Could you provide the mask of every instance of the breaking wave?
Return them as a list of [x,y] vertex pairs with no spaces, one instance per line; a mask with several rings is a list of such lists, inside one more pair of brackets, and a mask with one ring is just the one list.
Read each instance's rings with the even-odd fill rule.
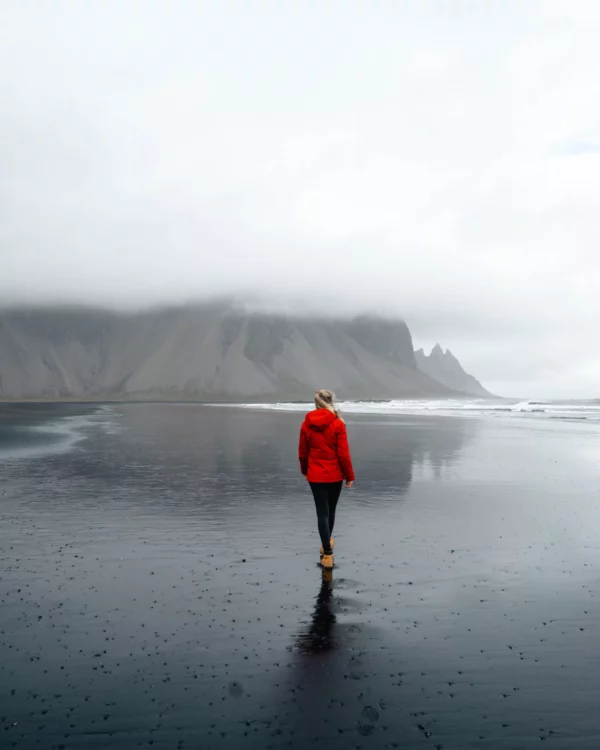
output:
[[[577,419],[588,419],[592,421],[600,421],[600,404],[592,402],[517,401],[491,401],[483,399],[471,400],[401,400],[379,401],[344,401],[339,403],[340,410],[348,414],[428,414],[473,416],[498,415],[529,415],[550,418]],[[312,402],[300,403],[279,402],[280,403],[249,403],[237,405],[245,408],[284,411],[305,411],[313,408]]]

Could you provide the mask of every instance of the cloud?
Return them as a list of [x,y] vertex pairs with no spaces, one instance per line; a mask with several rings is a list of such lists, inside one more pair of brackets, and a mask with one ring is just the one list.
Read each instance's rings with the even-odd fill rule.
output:
[[600,363],[594,348],[600,305],[599,201],[600,83],[597,77],[600,12],[596,3],[530,2],[371,4],[340,2],[291,4],[226,2],[108,2],[94,5],[58,0],[54,3],[13,3],[4,11],[0,47],[0,297],[8,302],[81,301],[131,307],[222,293],[255,294],[328,311],[377,308],[405,315],[420,346],[440,340],[495,391],[520,395],[599,395]]

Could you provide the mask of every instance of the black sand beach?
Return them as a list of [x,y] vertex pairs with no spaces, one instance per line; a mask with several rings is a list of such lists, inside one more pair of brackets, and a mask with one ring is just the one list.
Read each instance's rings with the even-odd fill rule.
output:
[[597,641],[600,618],[597,595],[600,566],[599,425],[528,419],[352,415],[346,417],[357,476],[356,486],[342,495],[336,531],[336,567],[329,581],[317,566],[319,544],[312,498],[298,471],[296,451],[300,414],[176,404],[104,407],[0,405],[0,748],[22,748],[300,748],[532,748],[541,743],[574,750],[599,748]]

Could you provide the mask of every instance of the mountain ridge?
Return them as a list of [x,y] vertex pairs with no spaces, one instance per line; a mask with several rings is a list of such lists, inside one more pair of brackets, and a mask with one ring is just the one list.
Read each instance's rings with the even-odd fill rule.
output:
[[94,308],[16,308],[0,311],[0,399],[137,400],[198,400],[213,401],[304,400],[318,387],[330,387],[340,398],[365,399],[463,397],[467,394],[441,383],[419,368],[407,323],[366,314],[351,318],[302,317],[246,311],[230,304],[210,303],[157,309],[125,314]]

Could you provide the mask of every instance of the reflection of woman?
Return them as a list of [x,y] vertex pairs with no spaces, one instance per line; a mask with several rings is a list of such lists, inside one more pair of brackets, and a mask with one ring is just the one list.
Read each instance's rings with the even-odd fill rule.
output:
[[323,570],[323,578],[321,587],[316,599],[315,609],[313,614],[311,623],[307,631],[300,633],[298,637],[298,646],[303,653],[314,654],[333,649],[335,645],[332,636],[332,630],[336,620],[333,607],[332,571]]
[[315,410],[308,413],[301,427],[299,445],[299,455],[301,470],[310,484],[315,503],[318,521],[318,527],[321,540],[321,563],[323,568],[330,569],[334,566],[333,552],[334,542],[332,536],[336,510],[344,479],[348,489],[353,485],[354,475],[345,425],[334,405],[334,394],[327,390],[319,390],[315,395]]

